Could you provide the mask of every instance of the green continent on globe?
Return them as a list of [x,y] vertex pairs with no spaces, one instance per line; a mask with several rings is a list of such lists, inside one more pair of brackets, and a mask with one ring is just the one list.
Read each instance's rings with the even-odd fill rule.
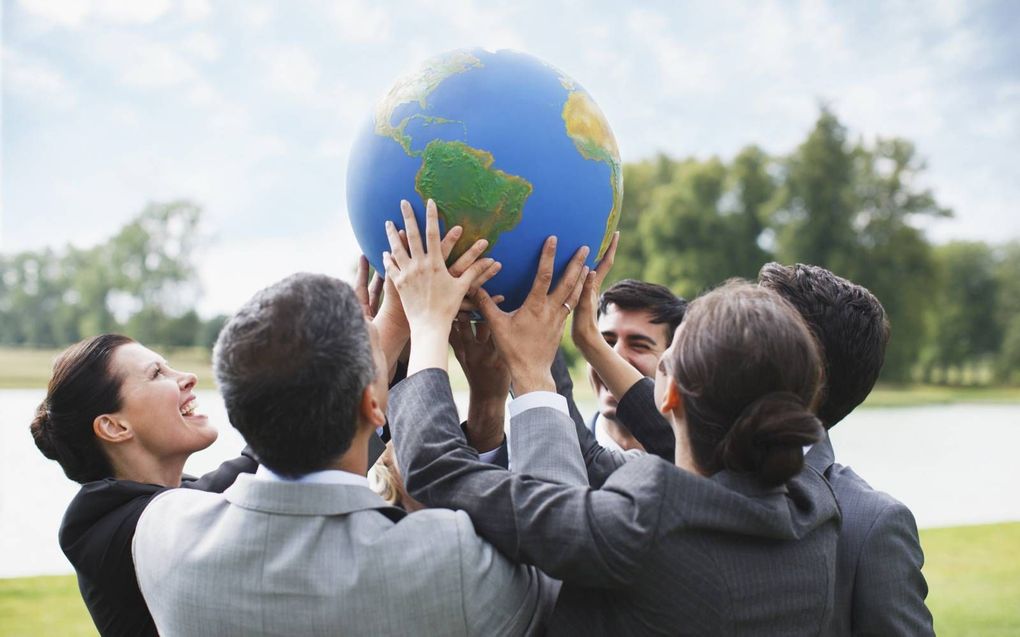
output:
[[433,199],[447,228],[457,225],[463,226],[463,233],[452,251],[450,259],[455,260],[477,240],[483,238],[489,240],[489,251],[502,233],[512,229],[520,222],[525,201],[533,191],[533,185],[524,178],[491,168],[495,158],[492,154],[457,141],[433,140],[426,145],[415,181],[416,190],[423,200]]
[[[399,143],[410,156],[421,154],[411,151],[411,138],[405,131],[408,122],[416,117],[424,117],[420,115],[407,116],[394,125],[392,118],[396,109],[403,104],[417,102],[422,109],[427,108],[427,97],[445,80],[451,76],[484,65],[477,57],[466,51],[453,51],[427,63],[424,67],[399,79],[375,108],[375,132],[379,135],[391,138]],[[427,121],[438,121],[439,118],[426,118]]]
[[599,260],[608,248],[618,223],[622,205],[623,186],[621,161],[616,141],[605,117],[593,100],[583,90],[571,90],[563,108],[562,115],[568,136],[573,140],[576,148],[585,159],[607,163],[610,168],[610,183],[612,190],[612,203],[610,213],[607,219],[605,233],[597,255]]

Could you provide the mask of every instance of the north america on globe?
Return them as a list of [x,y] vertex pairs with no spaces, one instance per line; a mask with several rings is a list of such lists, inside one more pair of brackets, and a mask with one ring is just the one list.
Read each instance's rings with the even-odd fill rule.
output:
[[607,120],[590,95],[572,79],[536,57],[513,51],[458,50],[442,54],[397,81],[378,103],[353,148],[348,169],[348,206],[352,225],[364,252],[379,270],[381,252],[386,249],[383,220],[399,220],[398,200],[409,199],[420,216],[428,199],[434,199],[444,226],[461,225],[464,231],[450,258],[456,258],[480,237],[489,240],[488,255],[502,262],[505,269],[485,286],[492,293],[505,294],[507,307],[519,305],[527,291],[542,240],[551,234],[560,237],[562,248],[557,256],[557,273],[577,247],[589,245],[593,265],[607,248],[620,216],[623,184],[619,150]]

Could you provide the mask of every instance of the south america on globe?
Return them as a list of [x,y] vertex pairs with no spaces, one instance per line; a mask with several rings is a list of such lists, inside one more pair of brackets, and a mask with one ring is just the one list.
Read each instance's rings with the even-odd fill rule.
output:
[[389,249],[383,222],[390,220],[402,228],[399,201],[410,200],[423,229],[425,201],[434,198],[444,229],[458,224],[465,229],[451,256],[451,262],[480,237],[490,241],[486,255],[503,263],[502,271],[484,286],[491,295],[504,294],[503,310],[513,310],[522,303],[531,286],[543,242],[550,234],[559,237],[555,269],[557,278],[574,252],[583,245],[592,248],[587,264],[593,267],[607,249],[620,217],[623,189],[621,164],[616,140],[603,113],[585,89],[559,70],[533,56],[514,51],[472,49],[443,53],[397,81],[379,102],[350,150],[347,177],[347,203],[351,224],[363,252],[377,270],[382,271],[382,252]]

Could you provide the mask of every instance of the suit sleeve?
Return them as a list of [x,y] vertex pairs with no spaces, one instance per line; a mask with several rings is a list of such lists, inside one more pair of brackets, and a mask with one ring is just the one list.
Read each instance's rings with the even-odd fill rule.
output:
[[654,383],[652,379],[644,378],[633,385],[618,402],[616,419],[644,446],[645,450],[672,463],[675,459],[675,437],[670,424],[656,408],[654,396]]
[[862,549],[856,571],[853,594],[852,633],[856,636],[903,636],[934,635],[932,615],[924,603],[928,588],[921,570],[924,560],[913,514],[902,504],[894,501],[882,511],[869,532]]
[[225,462],[216,469],[202,476],[196,480],[182,482],[181,487],[216,493],[221,493],[231,486],[240,473],[253,473],[257,470],[259,463],[251,449],[246,446],[239,457]]
[[[550,483],[480,462],[461,432],[447,374],[439,369],[427,369],[408,378],[391,394],[389,406],[397,454],[410,494],[427,505],[462,510],[469,514],[478,533],[512,561],[532,564],[557,579],[574,581],[589,587],[616,587],[628,585],[639,573],[641,561],[657,528],[662,492],[608,486],[597,491],[581,486]],[[546,448],[561,454],[569,448],[573,455],[558,456],[559,463],[575,463],[580,472],[580,454],[576,444],[567,443],[573,436],[573,422],[558,410],[538,408],[550,419],[534,430],[544,438]],[[635,472],[640,472],[645,485],[666,483],[650,473],[668,466],[656,458],[647,458],[655,463],[632,462]]]
[[630,459],[626,454],[604,448],[597,441],[594,435],[588,428],[573,398],[572,391],[573,385],[562,349],[557,351],[551,371],[556,387],[556,391],[566,399],[584,464],[586,468],[590,485],[594,488],[600,488],[612,473]]
[[508,635],[541,634],[554,607],[560,584],[531,566],[514,564],[481,538],[477,534],[466,514],[457,512],[457,535],[460,554],[461,586],[465,624],[469,635]]

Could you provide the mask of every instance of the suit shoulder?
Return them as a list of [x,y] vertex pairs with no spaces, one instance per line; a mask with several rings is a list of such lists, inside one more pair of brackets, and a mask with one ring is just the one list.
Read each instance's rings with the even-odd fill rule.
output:
[[844,514],[844,523],[854,523],[856,517],[874,522],[880,518],[892,518],[906,516],[913,520],[912,514],[907,506],[888,493],[875,489],[866,481],[849,467],[835,463],[826,477],[831,485]]

